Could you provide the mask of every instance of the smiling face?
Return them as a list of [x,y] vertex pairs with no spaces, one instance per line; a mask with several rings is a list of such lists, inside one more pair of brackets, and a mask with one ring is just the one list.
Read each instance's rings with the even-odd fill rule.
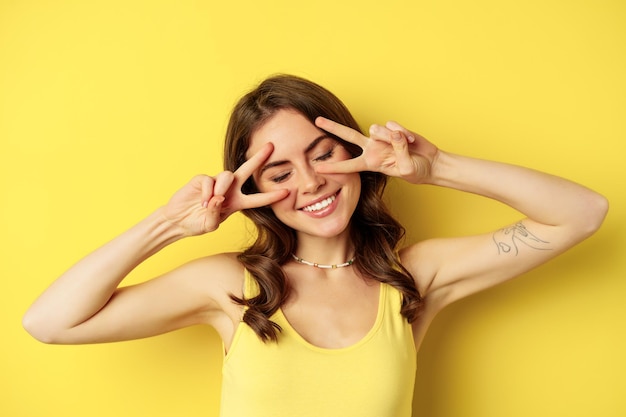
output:
[[275,149],[266,162],[253,176],[258,189],[263,192],[279,189],[289,189],[289,196],[271,206],[274,213],[279,220],[299,233],[322,237],[336,236],[347,231],[361,192],[361,181],[358,173],[342,174],[318,174],[315,169],[317,164],[348,159],[352,157],[339,142],[315,126],[303,115],[293,110],[280,110],[252,134],[247,154],[248,158],[259,150],[264,144],[271,142]]

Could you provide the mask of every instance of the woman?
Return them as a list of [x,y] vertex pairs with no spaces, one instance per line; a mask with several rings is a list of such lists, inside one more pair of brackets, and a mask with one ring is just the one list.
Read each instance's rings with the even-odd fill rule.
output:
[[[47,343],[71,344],[107,342],[148,337],[195,324],[213,325],[224,343],[224,352],[222,416],[410,416],[417,350],[433,317],[449,303],[519,275],[561,253],[597,231],[607,211],[607,201],[601,195],[569,181],[520,167],[459,156],[441,150],[421,136],[393,122],[372,126],[366,138],[344,105],[326,89],[293,75],[269,78],[240,100],[233,112],[226,134],[225,171],[213,177],[198,175],[143,221],[81,260],[58,279],[34,303],[24,317],[24,326],[35,338]],[[434,184],[486,196],[509,205],[521,212],[526,218],[495,232],[476,236],[429,240],[398,249],[404,230],[388,213],[381,199],[387,176],[399,177],[413,184]],[[249,216],[258,228],[258,239],[242,253],[225,253],[200,258],[145,283],[119,288],[125,276],[141,262],[164,247],[184,237],[212,232],[230,215],[238,210]]]

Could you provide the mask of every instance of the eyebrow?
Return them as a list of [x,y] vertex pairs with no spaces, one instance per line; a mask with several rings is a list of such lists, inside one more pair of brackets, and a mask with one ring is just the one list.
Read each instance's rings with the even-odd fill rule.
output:
[[[309,145],[305,148],[304,153],[308,153],[314,149],[322,140],[327,139],[334,139],[330,135],[326,134],[322,134],[322,135],[313,140]],[[277,166],[283,165],[289,162],[288,160],[279,160],[277,161],[271,162],[263,166],[259,172],[259,175],[261,175],[267,170]]]

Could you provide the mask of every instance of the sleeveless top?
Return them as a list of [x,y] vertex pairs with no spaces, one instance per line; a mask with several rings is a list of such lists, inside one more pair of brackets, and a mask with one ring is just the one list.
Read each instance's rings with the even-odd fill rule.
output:
[[[270,319],[282,327],[277,342],[263,342],[247,324],[240,322],[237,328],[229,351],[224,358],[220,417],[410,417],[411,413],[417,360],[411,325],[400,313],[401,293],[388,284],[380,284],[379,306],[375,323],[363,339],[348,347],[333,349],[321,348],[311,344],[298,334],[288,321],[280,309]],[[246,269],[244,287],[244,297],[251,297],[259,293],[257,284]]]

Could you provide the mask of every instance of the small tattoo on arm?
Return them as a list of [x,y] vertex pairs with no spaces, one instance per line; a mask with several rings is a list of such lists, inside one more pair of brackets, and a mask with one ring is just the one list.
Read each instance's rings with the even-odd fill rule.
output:
[[533,234],[526,228],[522,222],[519,222],[511,226],[501,229],[493,234],[493,239],[498,249],[498,254],[506,254],[510,253],[516,255],[519,253],[520,245],[522,244],[533,249],[540,250],[549,250],[553,249],[548,246],[549,242],[543,240]]

